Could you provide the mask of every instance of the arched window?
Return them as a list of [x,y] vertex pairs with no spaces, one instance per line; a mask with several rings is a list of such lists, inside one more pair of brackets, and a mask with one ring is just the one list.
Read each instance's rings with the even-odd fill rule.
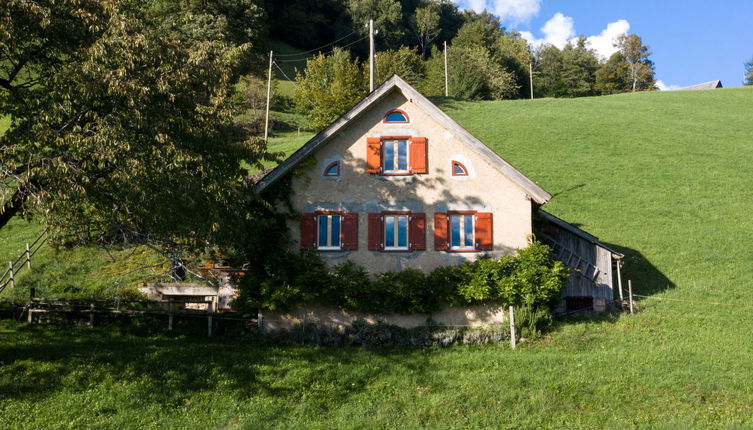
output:
[[325,168],[323,172],[323,176],[330,177],[336,177],[340,176],[340,161],[336,161],[331,163]]
[[407,114],[403,111],[398,109],[394,109],[387,113],[384,118],[384,123],[409,123],[409,118]]
[[452,176],[468,176],[468,169],[461,163],[457,161],[452,161]]

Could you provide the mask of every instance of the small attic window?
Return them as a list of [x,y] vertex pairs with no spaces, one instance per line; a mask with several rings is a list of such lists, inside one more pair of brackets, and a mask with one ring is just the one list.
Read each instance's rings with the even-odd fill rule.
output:
[[403,111],[398,109],[394,109],[387,113],[384,118],[384,123],[409,123],[409,119],[407,114]]
[[452,161],[452,176],[468,176],[468,169],[461,163],[457,161]]
[[336,177],[340,176],[340,161],[336,161],[331,163],[325,168],[323,172],[323,176],[328,177]]

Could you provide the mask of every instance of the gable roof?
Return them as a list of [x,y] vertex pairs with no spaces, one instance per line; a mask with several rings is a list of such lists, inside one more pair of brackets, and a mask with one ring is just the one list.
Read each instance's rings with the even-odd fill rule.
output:
[[298,164],[328,141],[351,122],[367,111],[369,107],[383,99],[394,90],[399,90],[408,99],[423,109],[428,115],[441,124],[470,146],[489,163],[514,183],[521,187],[537,204],[543,204],[553,197],[546,191],[511,165],[452,119],[429,100],[396,74],[386,81],[322,131],[315,136],[257,183],[255,189],[259,193],[290,171]]
[[722,88],[721,80],[715,80],[690,86],[676,89],[679,90],[700,90],[711,89]]

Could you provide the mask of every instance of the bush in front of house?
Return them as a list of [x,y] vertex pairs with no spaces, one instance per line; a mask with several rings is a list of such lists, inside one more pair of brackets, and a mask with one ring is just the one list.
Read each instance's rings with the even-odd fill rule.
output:
[[320,257],[313,251],[298,253],[285,251],[274,257],[271,262],[251,270],[242,284],[241,294],[237,302],[239,306],[285,311],[297,303],[316,302],[347,310],[384,313],[429,313],[440,310],[445,305],[464,306],[482,304],[492,304],[520,306],[526,305],[534,309],[547,308],[555,303],[567,279],[568,271],[565,266],[554,258],[549,247],[539,242],[535,242],[513,254],[494,259],[488,257],[454,266],[441,267],[426,275],[415,269],[384,273],[371,277],[363,267],[348,261],[328,270]]

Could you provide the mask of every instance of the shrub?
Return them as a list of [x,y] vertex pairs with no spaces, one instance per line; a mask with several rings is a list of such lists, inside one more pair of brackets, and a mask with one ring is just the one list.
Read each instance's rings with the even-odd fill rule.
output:
[[566,282],[568,271],[562,263],[554,259],[549,247],[537,242],[513,254],[494,259],[486,257],[456,266],[439,267],[427,276],[415,269],[378,274],[372,281],[365,269],[350,261],[338,265],[328,272],[324,261],[313,251],[301,253],[285,252],[249,275],[253,278],[243,283],[256,289],[249,294],[244,293],[244,297],[250,297],[251,306],[283,311],[298,302],[317,301],[347,310],[388,313],[429,313],[439,310],[444,304],[463,305],[494,303],[502,305],[527,306],[533,309],[545,308],[554,304]]

